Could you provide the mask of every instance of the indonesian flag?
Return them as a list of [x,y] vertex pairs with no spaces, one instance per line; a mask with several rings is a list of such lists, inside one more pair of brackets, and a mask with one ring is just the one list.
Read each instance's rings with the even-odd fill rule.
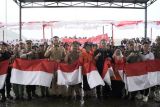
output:
[[160,60],[148,60],[150,61],[141,62],[130,64],[126,64],[126,65],[124,69],[125,70],[118,70],[121,77],[125,84],[125,87],[129,92],[141,90],[151,87],[158,85],[160,85],[160,65],[159,67],[160,63]]
[[57,73],[58,75],[57,80],[57,84],[60,85],[74,85],[78,84],[82,82],[82,66],[81,68],[80,63],[78,59],[77,61],[76,61],[72,64],[70,64],[60,63],[58,69]]
[[97,68],[96,67],[93,63],[94,62],[88,62],[90,63],[85,63],[83,67],[84,69],[84,73],[87,77],[87,80],[89,85],[91,89],[99,85],[100,85],[104,86],[105,84],[102,78],[98,72]]
[[9,62],[7,60],[5,61],[0,62],[0,89],[2,89],[4,85],[6,79],[8,67],[9,66]]
[[53,73],[55,69],[57,64],[55,62],[46,60],[28,60],[20,59],[16,59],[13,64],[13,68],[11,74],[11,83],[17,84],[28,85],[38,85],[43,86],[50,87],[53,76]]
[[127,63],[125,67],[125,71],[127,78],[127,88],[129,92],[141,90],[145,89],[150,87],[150,83],[148,78],[147,65],[145,62],[137,62],[139,63],[128,64]]
[[111,77],[114,76],[115,76],[114,73],[113,69],[112,69],[110,61],[107,59],[106,59],[104,63],[104,65],[102,75],[103,80],[110,86],[111,86]]
[[150,87],[157,85],[160,85],[160,60],[149,60],[151,61],[146,61],[148,74],[148,78],[150,85]]

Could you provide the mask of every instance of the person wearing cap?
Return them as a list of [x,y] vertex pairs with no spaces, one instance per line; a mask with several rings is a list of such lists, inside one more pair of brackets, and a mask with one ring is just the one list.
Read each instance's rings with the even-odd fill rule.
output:
[[[145,61],[150,60],[154,60],[155,58],[154,54],[151,52],[150,46],[150,42],[148,41],[144,41],[143,46],[143,48],[141,56],[144,62]],[[140,96],[143,102],[147,102],[148,101],[148,97],[150,93],[150,88],[146,88],[148,89],[141,90],[139,96],[139,100],[140,98]]]
[[[65,57],[65,61],[66,63],[71,64],[73,63],[80,58],[81,54],[81,52],[79,50],[79,43],[76,41],[74,41],[71,46],[71,51],[67,53]],[[69,85],[68,88],[68,99],[71,99],[75,96],[73,95],[75,91],[76,96],[76,99],[79,100],[81,99],[81,83],[74,85]]]
[[87,98],[93,97],[96,96],[96,92],[95,88],[91,89],[90,88],[88,83],[86,74],[84,73],[85,71],[85,64],[92,63],[96,64],[95,63],[95,61],[93,56],[92,47],[92,43],[88,42],[85,42],[84,45],[84,50],[82,52],[81,61],[82,59],[82,64],[83,64],[82,68],[83,72],[82,70],[83,74],[83,83],[84,97]]
[[[13,87],[13,91],[15,95],[15,100],[23,100],[24,98],[24,86],[22,85],[13,83],[12,85]],[[13,63],[16,58],[20,58],[20,51],[24,49],[23,47],[22,49],[22,46],[18,44],[17,43],[14,47],[13,52],[13,54],[11,58],[11,62]],[[21,43],[20,42],[20,44],[21,44]]]
[[160,59],[160,36],[157,36],[156,41],[155,47],[153,47],[153,51],[156,59]]
[[[65,53],[65,49],[61,46],[60,45],[59,37],[55,36],[51,39],[52,44],[49,46],[48,47],[44,55],[46,57],[50,60],[52,61],[56,61],[58,63],[62,62],[63,60],[64,62]],[[58,85],[57,84],[57,73],[58,72],[54,71],[54,77],[52,81],[52,86],[54,97],[62,97],[66,96],[66,86]]]
[[[44,57],[45,52],[45,48],[43,43],[42,43],[39,45],[38,52],[39,59],[45,59],[45,55]],[[41,94],[42,99],[44,97],[49,97],[49,91],[48,87],[42,86],[40,86]]]
[[[11,73],[11,69],[8,68],[8,71],[6,79],[5,84],[1,90],[0,88],[0,92],[2,95],[2,99],[0,100],[1,102],[5,102],[6,100],[5,91],[7,91],[7,98],[11,99],[14,98],[10,95],[11,87],[10,79]],[[7,47],[9,45],[4,42],[1,42],[0,45],[0,63],[1,61],[10,60],[11,54],[8,50]]]
[[[20,54],[20,58],[31,60],[33,59],[37,59],[38,58],[36,53],[37,53],[35,49],[32,48],[32,41],[30,40],[26,40],[26,48],[21,51]],[[27,99],[30,100],[33,98],[31,97],[38,97],[38,96],[35,91],[36,91],[36,86],[34,85],[27,85],[26,87],[27,95]]]

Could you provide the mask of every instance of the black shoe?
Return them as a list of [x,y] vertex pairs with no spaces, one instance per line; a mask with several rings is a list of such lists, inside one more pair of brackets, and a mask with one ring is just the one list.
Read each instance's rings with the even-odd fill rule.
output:
[[14,99],[13,98],[13,97],[9,95],[6,97],[10,100]]
[[42,96],[41,94],[41,98],[44,98],[45,97],[44,93]]
[[35,98],[39,98],[40,97],[36,94],[31,95]]
[[16,100],[20,100],[19,96],[14,99]]
[[81,96],[79,95],[77,95],[76,98],[76,100],[81,100]]
[[68,100],[72,100],[72,96],[68,96],[67,99]]
[[27,98],[28,101],[31,101],[32,99],[31,95],[30,97],[29,95]]
[[6,98],[2,98],[0,101],[2,103],[4,103],[6,100]]
[[50,97],[50,94],[46,94],[46,97]]

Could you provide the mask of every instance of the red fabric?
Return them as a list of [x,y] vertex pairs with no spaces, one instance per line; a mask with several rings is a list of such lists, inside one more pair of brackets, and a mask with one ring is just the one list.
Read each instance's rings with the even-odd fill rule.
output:
[[147,68],[148,73],[149,72],[153,72],[160,71],[160,60],[149,60],[151,61],[146,61],[146,64],[148,65]]
[[93,71],[97,71],[97,68],[93,62],[86,62],[88,63],[84,63],[83,66],[84,70],[83,68],[83,73],[85,76],[88,72],[89,73]]
[[111,65],[110,60],[106,59],[104,63],[102,75],[102,77],[103,79],[108,71],[108,69]]
[[122,60],[118,60],[115,56],[114,61],[114,65],[112,65],[113,67],[115,77],[111,79],[114,80],[122,80],[122,79],[119,74],[118,71],[119,70],[123,70],[126,62],[124,57],[123,56]]
[[72,64],[61,63],[59,64],[59,68],[58,69],[64,72],[68,72],[66,73],[72,72],[77,69],[79,69],[80,64],[78,59],[77,61],[76,61]]
[[115,26],[120,27],[131,25],[134,25],[139,23],[143,21],[120,21],[119,23],[115,24]]
[[59,63],[58,63],[54,61],[49,61],[44,59],[40,60],[39,59],[35,60],[30,60],[20,59],[16,59],[13,64],[13,68],[15,68],[19,70],[21,70],[25,72],[30,71],[34,72],[38,71],[42,71],[50,73],[54,73],[53,72],[58,70],[58,69],[64,72],[72,72],[77,69],[79,68],[80,64],[79,60],[75,61],[73,64]]
[[99,43],[102,39],[106,39],[104,40],[109,41],[109,39],[108,34],[101,34],[103,35],[99,35],[95,37],[91,37],[87,39],[79,38],[80,39],[68,38],[64,38],[61,40],[65,43],[72,43],[73,41],[77,41],[81,43],[82,44],[86,43],[84,42],[88,42]]
[[122,60],[118,60],[117,58],[114,58],[114,66],[115,64],[114,68],[117,70],[123,70],[124,68],[124,66],[126,62],[125,58],[123,56]]
[[147,70],[147,66],[150,66],[146,64],[148,63],[144,62],[138,62],[136,63],[126,64],[125,69],[124,67],[125,72],[128,77],[131,76],[138,76],[143,75],[148,73]]
[[13,68],[15,68],[19,70],[26,71],[34,71],[32,72],[38,71],[42,71],[46,72],[51,73],[54,71],[56,71],[57,67],[57,63],[53,61],[43,60],[38,60],[40,59],[36,60],[30,60],[20,59],[16,59],[13,64]]
[[7,72],[9,64],[8,60],[0,62],[0,75],[7,74]]

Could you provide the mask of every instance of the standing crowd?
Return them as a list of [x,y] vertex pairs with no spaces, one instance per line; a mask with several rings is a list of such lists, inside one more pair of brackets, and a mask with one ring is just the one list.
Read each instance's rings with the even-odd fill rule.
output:
[[[102,39],[99,44],[95,44],[88,42],[81,44],[77,41],[70,43],[64,43],[59,40],[59,37],[56,36],[51,39],[51,45],[48,45],[47,42],[40,44],[33,44],[31,40],[27,40],[26,43],[21,42],[14,45],[10,44],[10,45],[3,42],[0,43],[0,62],[5,60],[9,60],[9,63],[12,64],[16,58],[29,59],[27,60],[40,59],[47,59],[51,61],[55,61],[59,63],[63,62],[71,64],[75,61],[81,57],[82,63],[93,62],[95,65],[100,75],[102,75],[105,59],[111,60],[110,61],[114,71],[114,77],[113,75],[110,87],[106,82],[104,86],[98,86],[92,89],[91,90],[88,84],[86,75],[83,74],[83,83],[72,85],[67,86],[63,85],[57,85],[57,72],[54,72],[54,77],[51,86],[49,87],[30,85],[11,84],[10,81],[12,66],[8,66],[8,72],[5,83],[4,87],[0,91],[0,101],[5,103],[6,99],[22,100],[26,99],[30,101],[33,98],[45,97],[62,98],[81,100],[82,97],[86,99],[93,97],[100,99],[104,99],[110,96],[116,96],[131,99],[139,99],[145,102],[147,102],[151,92],[155,92],[158,86],[157,86],[136,92],[132,92],[125,95],[125,86],[118,72],[121,66],[122,65],[128,63],[132,63],[149,60],[160,59],[160,37],[158,36],[155,43],[151,43],[149,39],[142,38],[141,41],[139,38],[129,39],[130,40],[125,39],[122,41],[120,46],[114,46],[107,43],[107,41]],[[11,90],[13,90],[15,96],[13,97],[11,94]],[[40,94],[37,94],[38,87],[40,90]],[[85,70],[85,68],[82,69]]]

